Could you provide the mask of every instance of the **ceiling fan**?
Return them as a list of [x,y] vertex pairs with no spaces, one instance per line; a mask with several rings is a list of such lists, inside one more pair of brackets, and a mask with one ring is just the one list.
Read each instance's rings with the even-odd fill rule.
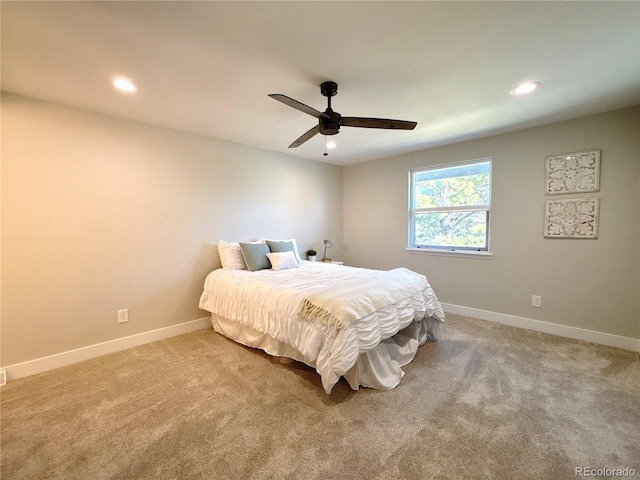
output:
[[294,148],[299,146],[310,139],[318,133],[325,135],[334,135],[338,133],[341,126],[383,129],[413,130],[418,122],[399,120],[375,118],[351,117],[343,117],[340,113],[332,111],[331,104],[331,97],[336,95],[338,86],[336,82],[328,81],[322,83],[320,87],[321,94],[328,98],[328,107],[323,113],[287,96],[280,94],[269,94],[268,96],[300,111],[315,117],[318,119],[318,125],[312,128],[302,135],[291,144],[288,148]]

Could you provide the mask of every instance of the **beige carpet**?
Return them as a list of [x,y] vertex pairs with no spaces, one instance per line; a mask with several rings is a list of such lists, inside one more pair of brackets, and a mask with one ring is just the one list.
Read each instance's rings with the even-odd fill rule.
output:
[[301,364],[281,365],[262,352],[239,346],[206,329],[11,382],[1,389],[1,479],[361,479],[573,479],[576,467],[603,468],[633,468],[640,479],[640,361],[634,353],[522,330],[449,314],[441,340],[422,347],[398,388],[387,392],[364,389],[354,393],[343,380],[326,396],[316,373]]

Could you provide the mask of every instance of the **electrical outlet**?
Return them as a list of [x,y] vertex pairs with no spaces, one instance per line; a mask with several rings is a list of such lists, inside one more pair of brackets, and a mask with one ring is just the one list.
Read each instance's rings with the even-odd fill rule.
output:
[[7,381],[7,376],[6,369],[0,369],[0,386],[2,386],[6,385]]
[[532,295],[532,307],[541,308],[541,305],[542,297],[537,295]]
[[121,309],[123,310],[118,310],[118,323],[125,323],[129,321],[128,313],[128,309]]

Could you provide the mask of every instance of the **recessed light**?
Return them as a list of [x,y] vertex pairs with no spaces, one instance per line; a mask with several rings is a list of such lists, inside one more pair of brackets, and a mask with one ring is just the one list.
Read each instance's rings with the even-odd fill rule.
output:
[[530,93],[537,89],[542,84],[539,82],[527,82],[519,85],[508,92],[512,95],[521,95],[525,94]]
[[118,78],[113,81],[113,86],[122,91],[128,92],[132,92],[137,90],[136,86],[129,80],[125,78]]
[[331,149],[336,147],[336,143],[332,141],[329,141],[326,145],[327,148]]

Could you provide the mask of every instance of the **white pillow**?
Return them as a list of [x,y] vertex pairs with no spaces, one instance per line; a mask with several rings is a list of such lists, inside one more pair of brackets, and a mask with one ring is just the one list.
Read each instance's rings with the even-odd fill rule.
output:
[[272,270],[278,271],[281,270],[293,268],[298,268],[299,264],[297,260],[293,251],[288,251],[284,252],[274,252],[266,254],[272,266]]
[[298,250],[297,244],[295,238],[285,239],[269,239],[261,238],[260,237],[259,242],[266,243],[267,240],[277,242],[290,242],[293,244],[294,254],[297,261],[300,264],[301,260]]
[[247,269],[239,243],[230,243],[220,240],[218,246],[219,254],[223,269],[236,270],[245,270]]

